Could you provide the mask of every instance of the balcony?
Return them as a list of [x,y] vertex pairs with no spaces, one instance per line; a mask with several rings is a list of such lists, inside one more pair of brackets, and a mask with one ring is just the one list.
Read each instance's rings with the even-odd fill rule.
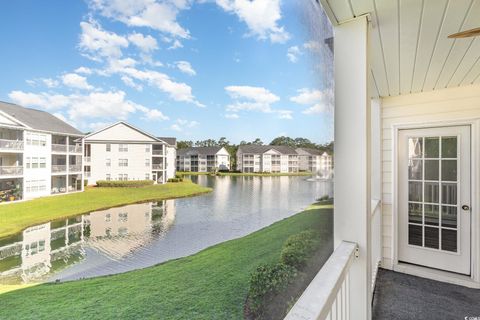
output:
[[152,170],[163,170],[163,164],[152,164]]
[[91,163],[91,157],[89,156],[85,156],[84,158],[84,162],[87,163]]
[[66,153],[67,151],[67,145],[61,144],[52,144],[52,152],[62,153]]
[[0,169],[0,177],[7,176],[19,176],[23,175],[23,167],[21,166],[1,166]]
[[52,173],[57,174],[62,173],[66,173],[67,169],[67,166],[65,165],[52,165]]
[[161,150],[152,150],[152,155],[155,156],[161,156],[163,155],[163,151]]
[[20,140],[12,140],[0,139],[0,150],[13,151],[22,151],[24,148],[24,142]]
[[69,172],[81,172],[82,170],[82,166],[78,164],[78,165],[76,164],[74,165],[69,165]]
[[69,145],[68,148],[69,152],[72,153],[80,153],[81,155],[82,151],[82,146],[76,145]]

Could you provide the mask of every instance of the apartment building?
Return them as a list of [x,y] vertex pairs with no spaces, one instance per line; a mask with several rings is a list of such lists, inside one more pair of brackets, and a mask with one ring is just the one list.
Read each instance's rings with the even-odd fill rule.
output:
[[85,159],[84,172],[89,185],[93,185],[100,180],[153,180],[159,183],[165,183],[169,178],[173,178],[175,175],[176,142],[175,138],[162,138],[156,137],[137,128],[125,122],[121,121],[98,131],[85,136],[83,140],[85,152],[84,151]]
[[82,156],[83,151],[81,141],[83,134],[75,128],[49,113],[43,111],[22,107],[18,105],[0,101],[0,203],[3,202],[34,198],[53,194],[83,191]]
[[299,171],[299,159],[295,148],[284,146],[256,145],[242,145],[238,147],[237,156],[237,170],[244,172],[260,172],[283,173],[294,173]]
[[194,147],[182,149],[177,151],[177,171],[202,172],[210,172],[220,170],[230,170],[230,155],[224,147],[217,146],[219,147]]
[[326,152],[323,152],[317,149],[309,148],[297,148],[296,151],[298,153],[299,161],[299,171],[306,171],[315,173],[324,177],[331,177],[333,174],[333,157]]

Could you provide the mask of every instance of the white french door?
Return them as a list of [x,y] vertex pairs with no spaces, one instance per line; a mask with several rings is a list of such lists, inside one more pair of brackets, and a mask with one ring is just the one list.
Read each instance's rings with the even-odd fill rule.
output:
[[398,260],[429,267],[464,274],[470,274],[471,240],[471,211],[470,207],[471,199],[471,151],[470,143],[471,135],[469,126],[436,127],[435,128],[400,130],[398,144]]

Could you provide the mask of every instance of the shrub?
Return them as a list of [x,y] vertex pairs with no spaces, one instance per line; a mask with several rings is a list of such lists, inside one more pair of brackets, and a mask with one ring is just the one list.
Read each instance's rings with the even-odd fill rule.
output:
[[307,262],[313,255],[320,241],[319,237],[320,237],[319,233],[313,230],[307,230],[295,235],[290,236],[286,241],[281,252],[281,257],[280,259],[282,263],[296,268],[301,269],[305,266]]
[[152,180],[135,180],[123,181],[117,180],[119,181],[114,181],[100,180],[101,181],[97,181],[97,187],[142,187],[146,186],[153,185],[154,181]]
[[330,200],[330,197],[327,195],[325,195],[321,197],[316,200],[317,202],[321,202]]
[[177,178],[170,178],[166,181],[169,182],[173,183],[182,182],[183,180],[183,178],[179,177],[175,177]]
[[269,301],[275,294],[287,288],[288,285],[293,282],[293,281],[297,275],[297,271],[294,267],[280,263],[275,264],[263,264],[257,267],[255,271],[251,273],[250,282],[250,286],[248,294],[250,311],[254,314],[258,315],[264,308]]

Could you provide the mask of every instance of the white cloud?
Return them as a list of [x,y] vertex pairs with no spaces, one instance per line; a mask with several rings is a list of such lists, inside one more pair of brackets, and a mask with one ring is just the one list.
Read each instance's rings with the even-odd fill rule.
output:
[[27,83],[32,86],[43,85],[47,87],[48,88],[55,88],[59,86],[59,81],[51,78],[37,78],[39,79],[27,80],[26,81]]
[[284,43],[291,37],[285,30],[283,26],[279,26],[278,22],[282,18],[280,4],[280,0],[216,0],[216,3],[227,12],[235,13],[241,21],[245,22],[250,30],[250,34],[255,36],[260,39],[268,39],[274,43]]
[[144,27],[148,27],[168,34],[175,37],[186,38],[190,38],[189,31],[183,28],[177,21],[177,16],[180,10],[186,9],[189,5],[189,1],[181,0],[169,0],[158,2],[151,0],[138,0],[134,1],[112,0],[90,0],[90,7],[100,12],[103,16],[111,18],[122,22],[129,26]]
[[93,73],[93,72],[90,68],[86,67],[82,67],[84,66],[80,67],[74,70],[75,73],[85,74],[89,75]]
[[238,119],[239,117],[239,115],[234,113],[227,113],[229,114],[225,114],[225,118],[230,119]]
[[175,40],[174,40],[172,45],[167,49],[172,50],[179,48],[183,48],[183,44],[177,39]]
[[86,77],[84,77],[74,73],[70,73],[63,75],[61,78],[64,85],[73,88],[89,90],[93,90],[93,86],[89,85],[87,81]]
[[333,89],[327,89],[323,91],[305,88],[297,90],[298,95],[290,98],[290,101],[294,102],[301,105],[307,105],[310,106],[301,113],[308,114],[316,114],[326,112],[330,112],[333,108]]
[[187,61],[178,61],[175,63],[177,68],[182,72],[191,76],[195,76],[196,75],[196,71],[192,68],[191,64]]
[[156,39],[149,35],[145,36],[143,34],[139,33],[133,33],[128,36],[128,40],[136,46],[142,51],[146,53],[148,53],[157,49],[158,49],[158,44],[156,40]]
[[175,131],[181,132],[185,130],[186,129],[195,127],[199,125],[199,122],[195,121],[190,121],[182,119],[177,119],[174,124],[172,124],[170,128]]
[[303,45],[304,48],[314,52],[318,52],[321,51],[322,46],[321,45],[318,41],[312,40],[307,42]]
[[79,48],[83,52],[85,56],[93,60],[98,61],[102,60],[104,58],[117,58],[122,56],[122,48],[128,47],[128,40],[124,37],[116,34],[116,33],[103,30],[101,26],[95,21],[91,20],[89,23],[84,21],[80,23],[82,31],[80,38]]
[[47,110],[53,110],[61,108],[68,104],[68,97],[58,94],[54,94],[42,93],[38,94],[32,93],[28,93],[21,91],[11,91],[8,96],[11,100],[20,105],[25,106],[29,106],[40,107]]
[[124,84],[128,86],[137,90],[138,91],[142,91],[143,89],[144,88],[140,85],[134,82],[133,79],[127,76],[122,76],[121,79]]
[[293,47],[289,47],[287,51],[287,56],[290,61],[290,62],[295,63],[298,61],[298,56],[302,53],[298,46],[291,46]]
[[294,111],[288,110],[278,110],[278,117],[281,119],[285,119],[289,120],[294,118],[292,116],[293,112]]

